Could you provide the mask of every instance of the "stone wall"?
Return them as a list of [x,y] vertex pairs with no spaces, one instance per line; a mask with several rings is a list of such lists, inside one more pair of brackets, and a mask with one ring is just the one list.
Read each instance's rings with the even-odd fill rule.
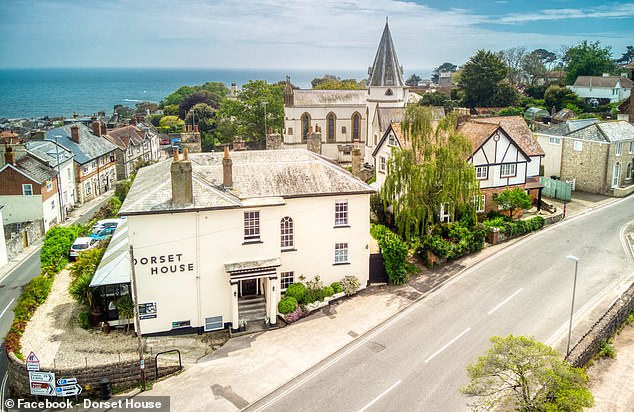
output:
[[606,341],[613,337],[623,324],[634,307],[634,283],[609,309],[592,327],[574,347],[566,358],[574,367],[582,367],[588,364],[599,352],[602,339]]
[[[586,140],[580,141],[569,139],[562,139],[561,180],[571,180],[576,179],[576,190],[594,193],[604,193],[609,190],[608,181],[612,173],[611,169],[606,169],[609,165],[609,153],[611,145],[603,143],[590,141]],[[574,150],[575,141],[583,147],[581,151]]]
[[[134,388],[139,386],[141,382],[139,365],[139,361],[128,361],[99,366],[62,369],[45,370],[55,373],[55,378],[76,378],[78,383],[83,389],[80,397],[100,397],[100,380],[105,377],[109,378],[114,392],[121,390]],[[29,382],[29,375],[24,362],[20,360],[11,352],[7,354],[8,360],[8,390],[11,397],[31,398]],[[162,364],[159,357],[159,369],[158,374],[159,378],[178,372],[180,368],[177,363]],[[145,359],[145,372],[147,382],[155,379],[155,362],[154,357]]]
[[5,227],[5,235],[11,237],[6,242],[7,259],[10,261],[21,252],[25,249],[25,242],[27,247],[38,240],[42,238],[44,233],[43,228],[43,220],[37,220],[26,224],[22,223],[20,232],[19,230],[18,232],[15,224],[7,225]]

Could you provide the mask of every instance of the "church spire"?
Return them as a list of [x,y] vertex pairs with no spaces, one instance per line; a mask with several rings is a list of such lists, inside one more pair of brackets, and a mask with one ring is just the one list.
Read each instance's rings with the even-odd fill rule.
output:
[[369,75],[368,86],[378,86],[403,87],[404,83],[402,75],[402,69],[398,61],[392,40],[386,16],[386,24],[376,54],[373,65],[369,70]]

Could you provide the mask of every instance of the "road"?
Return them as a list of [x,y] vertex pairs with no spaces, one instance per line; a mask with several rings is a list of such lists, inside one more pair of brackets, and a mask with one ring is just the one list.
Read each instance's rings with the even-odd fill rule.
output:
[[580,258],[573,326],[573,343],[586,332],[590,311],[594,317],[605,311],[614,297],[632,282],[632,258],[624,249],[621,230],[634,216],[634,197],[550,227],[532,235],[467,271],[433,294],[411,306],[407,310],[258,402],[246,410],[343,411],[376,411],[399,410],[450,411],[468,410],[468,400],[457,391],[469,382],[464,367],[486,351],[491,335],[530,335],[565,352],[573,283],[574,263],[565,257],[572,254]]
[[[13,309],[21,293],[23,288],[28,282],[41,273],[40,258],[41,244],[36,247],[33,253],[6,275],[0,282],[0,336],[3,341],[13,321]],[[0,355],[0,400],[6,396],[4,383],[6,380],[7,360],[4,355]],[[75,223],[84,223],[90,220],[94,214],[109,197],[91,207],[76,220]],[[0,411],[4,411],[4,405],[1,405]]]

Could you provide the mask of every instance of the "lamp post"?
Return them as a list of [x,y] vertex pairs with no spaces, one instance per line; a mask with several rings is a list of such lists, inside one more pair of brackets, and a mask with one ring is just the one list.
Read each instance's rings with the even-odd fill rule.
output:
[[267,101],[261,101],[262,106],[263,104],[264,112],[264,125],[265,127],[264,134],[265,139],[267,135],[267,120],[266,111],[266,107],[268,103]]
[[573,287],[572,300],[570,317],[568,337],[566,356],[568,356],[570,352],[571,335],[571,331],[573,318],[574,306],[576,287],[577,276],[578,270],[578,265],[580,258],[569,254],[566,258],[575,262],[575,267]]
[[60,218],[60,224],[65,218],[65,209],[64,200],[62,192],[63,191],[62,186],[60,166],[59,151],[58,138],[63,137],[59,135],[54,135],[55,140],[56,156],[56,163],[58,175],[58,194],[59,198]]

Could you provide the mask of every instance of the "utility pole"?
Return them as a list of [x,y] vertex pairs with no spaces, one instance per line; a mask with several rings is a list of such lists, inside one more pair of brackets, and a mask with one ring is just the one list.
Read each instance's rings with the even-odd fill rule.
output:
[[131,244],[129,247],[131,270],[131,274],[133,298],[134,309],[135,319],[135,328],[137,336],[138,350],[139,352],[141,380],[142,386],[142,391],[146,391],[145,365],[144,362],[144,354],[141,330],[140,323],[140,319],[138,309],[138,301],[136,277],[135,273],[134,258],[134,254],[133,247]]
[[63,191],[62,186],[60,167],[58,137],[62,136],[54,135],[55,140],[56,156],[56,160],[58,176],[58,195],[59,199],[60,217],[60,225],[65,219],[65,204],[62,192]]

